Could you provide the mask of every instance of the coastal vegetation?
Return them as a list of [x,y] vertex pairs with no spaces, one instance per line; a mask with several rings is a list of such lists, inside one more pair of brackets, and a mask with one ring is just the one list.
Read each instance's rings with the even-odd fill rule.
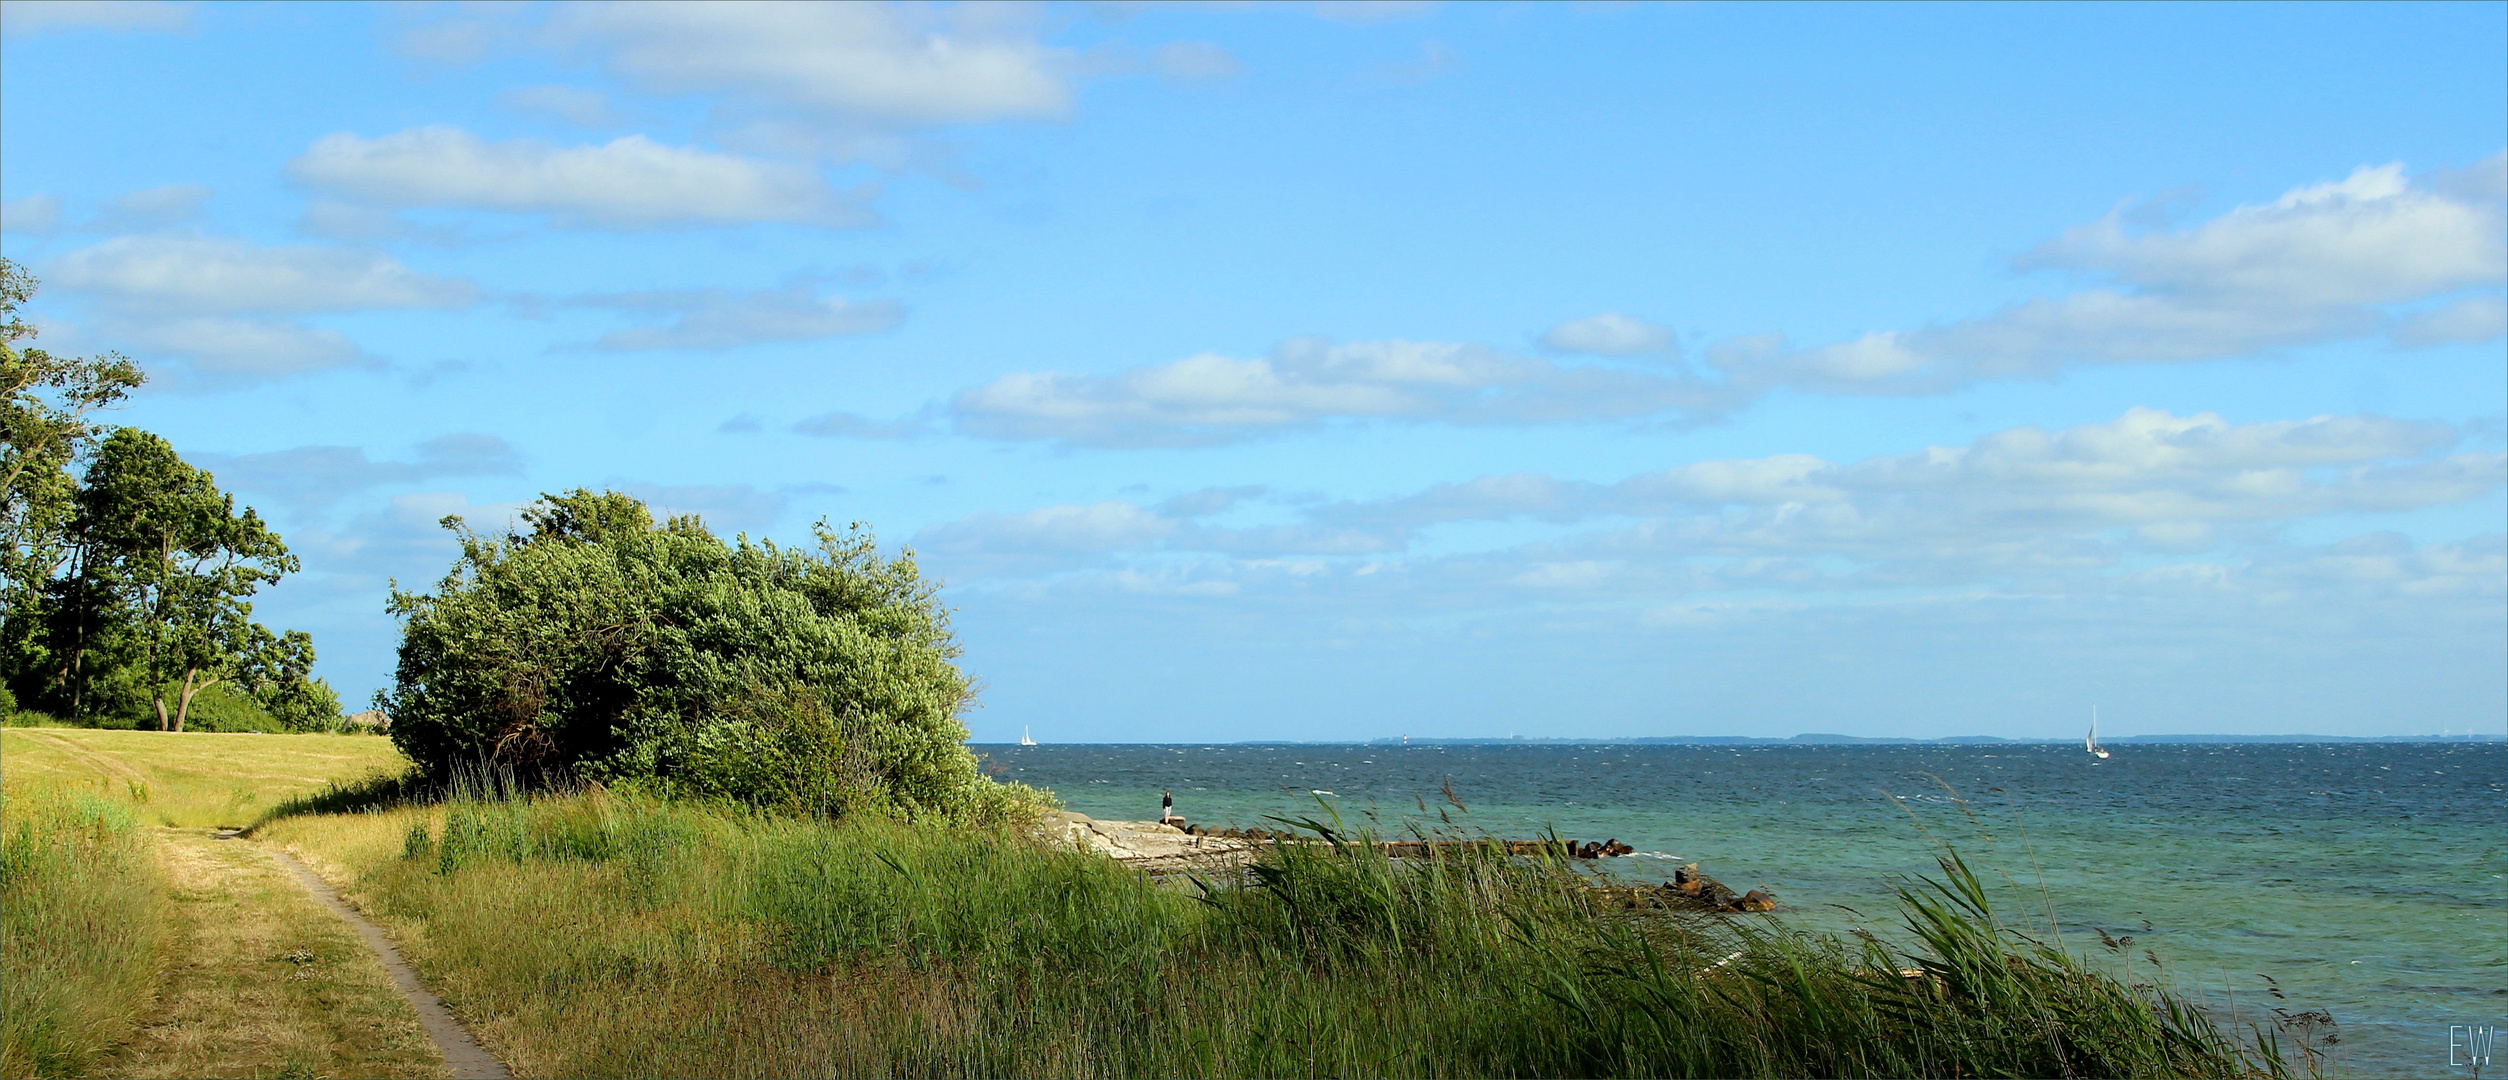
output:
[[1044,803],[1041,794],[982,776],[958,716],[973,703],[974,685],[952,662],[960,654],[932,585],[920,576],[910,553],[884,558],[868,529],[817,527],[815,549],[716,538],[693,516],[655,522],[645,504],[621,493],[578,490],[544,497],[521,512],[526,528],[485,536],[448,517],[461,542],[461,557],[433,594],[394,591],[389,609],[405,623],[395,685],[379,702],[392,718],[391,737],[416,763],[420,780],[440,786],[465,766],[502,768],[532,786],[568,778],[829,817],[858,815],[982,824],[1021,818]]
[[1108,860],[998,832],[942,830],[873,819],[829,822],[601,791],[495,798],[485,787],[441,805],[273,820],[260,836],[332,855],[362,901],[418,945],[416,962],[530,1075],[874,1075],[2234,1076],[2278,1074],[2287,1067],[2270,1044],[2234,1039],[2184,999],[2104,973],[1999,924],[1982,885],[1954,855],[1937,878],[1902,889],[1903,939],[1843,939],[1794,931],[1781,922],[1618,909],[1566,864],[1464,846],[1401,862],[1329,828],[1272,848],[1245,874],[1152,880]]
[[[169,1053],[170,1038],[136,1036],[183,980],[176,961],[205,949],[168,879],[191,870],[203,825],[258,826],[224,851],[261,847],[295,852],[388,930],[425,981],[519,1075],[2045,1075],[2255,1076],[2309,1071],[2306,1058],[2265,1031],[2232,1029],[2148,977],[2041,946],[2013,925],[1959,858],[1899,893],[1900,930],[1864,939],[1799,932],[1778,916],[1723,917],[1618,907],[1570,865],[1462,846],[1395,861],[1321,815],[1242,874],[1198,873],[1157,880],[1108,859],[1040,841],[1011,822],[976,828],[863,813],[839,819],[594,784],[532,789],[473,773],[442,798],[399,799],[405,763],[384,740],[14,728],[0,734],[9,769],[8,827],[63,854],[6,885],[0,908],[18,920],[27,895],[56,897],[51,924],[10,921],[0,1039],[10,1075],[134,1072],[134,1052]],[[297,950],[343,967],[333,946],[268,945],[238,966],[236,987],[288,991]],[[420,1075],[382,1023],[384,1047],[354,1051],[300,1035],[300,1065],[363,1059]],[[326,1000],[269,998],[296,1032],[355,1030],[315,1018],[372,1001],[339,991]],[[125,851],[122,871],[81,854],[98,834]],[[93,1007],[87,1019],[27,1008],[36,999]],[[71,986],[116,971],[120,989],[100,996]]]

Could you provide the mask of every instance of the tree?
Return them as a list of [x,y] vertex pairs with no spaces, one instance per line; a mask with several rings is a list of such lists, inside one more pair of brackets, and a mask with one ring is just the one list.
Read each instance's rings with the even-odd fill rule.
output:
[[[71,527],[78,571],[55,586],[57,653],[66,654],[78,707],[88,653],[118,623],[128,626],[127,650],[136,661],[161,730],[182,731],[193,697],[204,687],[232,680],[255,689],[275,679],[303,676],[312,663],[311,639],[297,632],[279,636],[251,621],[250,595],[298,568],[298,562],[249,507],[238,514],[232,496],[217,491],[213,476],[184,462],[162,437],[125,427],[103,439],[76,495]],[[170,711],[166,698],[170,689],[176,699]]]
[[818,529],[815,550],[715,537],[691,516],[655,524],[644,504],[620,493],[578,490],[544,497],[522,515],[529,530],[481,536],[455,516],[443,521],[460,539],[462,554],[432,595],[393,590],[389,608],[405,624],[395,685],[377,701],[392,717],[391,737],[439,783],[466,766],[500,765],[530,777],[648,784],[672,792],[829,815],[857,812],[983,820],[1017,814],[1043,798],[1029,789],[990,782],[967,750],[958,716],[973,700],[973,684],[951,663],[960,653],[934,592],[908,555],[883,559],[867,529]]
[[15,262],[0,257],[0,532],[10,607],[17,611],[60,565],[75,485],[68,468],[103,430],[87,420],[90,413],[116,405],[145,380],[143,374],[127,359],[113,352],[90,358],[58,358],[41,349],[17,345],[38,333],[20,317],[20,308],[35,294],[38,282]]
[[209,475],[184,463],[163,439],[132,429],[113,430],[92,421],[92,414],[120,403],[144,376],[119,354],[66,359],[20,343],[36,335],[18,314],[38,285],[17,263],[0,258],[0,558],[6,581],[0,615],[0,687],[81,719],[136,711],[142,701],[152,704],[160,728],[182,731],[201,690],[226,683],[250,697],[232,708],[262,711],[290,727],[326,727],[338,718],[337,696],[311,674],[313,642],[301,632],[277,634],[253,622],[247,596],[297,567],[282,543],[249,509],[239,513]]
[[41,642],[41,631],[52,613],[46,591],[67,556],[77,483],[71,467],[92,447],[101,427],[89,421],[90,414],[117,404],[145,378],[126,358],[110,353],[91,358],[65,358],[19,344],[37,335],[19,311],[36,292],[37,281],[15,262],[0,257],[0,679],[22,679],[56,667]]

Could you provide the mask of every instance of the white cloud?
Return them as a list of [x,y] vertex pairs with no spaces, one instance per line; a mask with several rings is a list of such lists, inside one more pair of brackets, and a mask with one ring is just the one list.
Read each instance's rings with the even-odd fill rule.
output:
[[1711,350],[1708,359],[1747,392],[1783,385],[1829,393],[1932,393],[1991,378],[2048,377],[2074,364],[2170,362],[2246,356],[2277,349],[2391,333],[2406,343],[2480,329],[2485,297],[2473,297],[2455,316],[2398,317],[2390,307],[2499,289],[2508,279],[2497,155],[2470,169],[2409,180],[2399,164],[2360,169],[2341,181],[2298,187],[2270,203],[2242,206],[2187,230],[2147,231],[2129,227],[2135,215],[2122,208],[2047,242],[2018,260],[2019,269],[2067,271],[2106,280],[2112,285],[2021,302],[1984,318],[1918,330],[1882,331],[1843,343],[1793,351],[1775,337],[1737,339]]
[[1441,5],[1435,0],[1316,0],[1311,9],[1317,16],[1326,20],[1362,24],[1370,24],[1427,17],[1434,14]]
[[2508,335],[2508,302],[2499,297],[2479,296],[2466,298],[2443,307],[2411,315],[2401,321],[2393,334],[2397,343],[2411,348],[2448,344],[2478,344]]
[[1200,82],[1227,79],[1242,75],[1244,68],[1234,55],[1215,45],[1203,42],[1180,41],[1162,44],[1150,51],[1149,58],[1150,67],[1164,78],[1180,82]]
[[362,448],[343,446],[307,446],[249,454],[196,453],[189,456],[193,463],[214,473],[223,487],[250,493],[268,494],[295,505],[324,506],[352,493],[377,486],[412,483],[447,477],[511,474],[521,472],[521,455],[512,445],[493,435],[469,433],[438,437],[418,444],[412,461],[372,460]]
[[1492,578],[1557,591],[1580,582],[1692,590],[1770,587],[1838,589],[1977,584],[2011,577],[2111,572],[2132,552],[2185,556],[2266,542],[2285,523],[2328,515],[2404,511],[2485,497],[2508,483],[2508,455],[2492,452],[2443,453],[2458,437],[2448,426],[2360,415],[2232,425],[2217,415],[2134,409],[2111,421],[2055,431],[2019,426],[1963,445],[1840,463],[1800,454],[1696,462],[1601,484],[1529,474],[1484,477],[1392,498],[1302,505],[1288,524],[1222,525],[1203,520],[1261,492],[1197,493],[1154,505],[1115,501],[976,515],[928,531],[917,541],[959,573],[1014,576],[1114,564],[1128,558],[1400,555],[1440,524],[1511,520],[1547,523],[1565,531],[1558,539],[1464,558],[1490,563]]
[[1092,504],[1051,506],[1010,514],[982,511],[920,533],[917,544],[932,550],[957,550],[978,547],[993,551],[1031,552],[1036,551],[1102,553],[1126,549],[1175,533],[1180,527],[1174,520],[1127,501],[1109,500]]
[[[126,193],[107,200],[101,211],[78,229],[93,232],[122,232],[155,229],[196,219],[212,192],[206,186],[183,184],[164,186]],[[66,227],[63,200],[51,194],[42,193],[0,203],[0,229],[38,236],[59,231]]]
[[1431,40],[1420,43],[1418,56],[1414,60],[1376,65],[1360,73],[1365,81],[1397,85],[1410,85],[1430,81],[1455,69],[1459,64],[1459,59],[1452,49],[1438,41]]
[[1675,345],[1671,330],[1616,313],[1605,313],[1594,316],[1563,322],[1552,327],[1541,336],[1541,344],[1556,351],[1609,356],[1630,356],[1674,353]]
[[879,332],[894,328],[902,319],[902,309],[892,300],[853,301],[836,297],[820,298],[811,283],[797,282],[778,289],[746,291],[718,290],[662,291],[580,298],[576,304],[676,314],[670,325],[638,327],[604,334],[594,345],[601,350],[628,351],[672,349],[719,350],[757,344],[799,342]]
[[0,4],[0,31],[12,37],[78,30],[129,31],[178,31],[191,28],[195,5],[144,0],[10,0]]
[[938,124],[1060,117],[1071,107],[1060,52],[1041,45],[1024,16],[1012,8],[931,9],[860,3],[645,3],[569,5],[551,17],[550,32],[561,41],[592,47],[610,71],[651,91],[735,94],[766,106],[792,109],[829,119],[887,124]]
[[709,528],[719,533],[755,532],[773,525],[782,515],[789,499],[784,494],[762,490],[747,484],[711,485],[667,485],[648,483],[613,484],[614,489],[643,500],[657,520],[684,515],[697,515]]
[[560,225],[622,229],[769,222],[855,228],[877,221],[863,205],[866,192],[840,193],[806,166],[662,145],[635,134],[598,146],[555,147],[529,139],[490,143],[467,131],[431,125],[369,140],[346,132],[323,137],[287,167],[300,183],[349,199],[379,206],[461,208],[547,216]]
[[311,199],[296,224],[298,231],[323,238],[359,243],[376,243],[413,240],[449,247],[465,245],[470,240],[459,228],[442,225],[419,225],[393,210],[359,205],[326,198]]
[[1915,330],[1882,331],[1832,345],[1798,350],[1776,334],[1726,339],[1706,351],[1707,378],[1680,364],[1671,331],[1615,312],[1562,322],[1541,335],[1551,351],[1662,360],[1647,367],[1554,363],[1464,344],[1388,341],[1339,344],[1295,338],[1256,360],[1210,353],[1106,374],[1020,371],[958,393],[949,410],[958,431],[980,437],[1106,447],[1214,445],[1335,422],[1394,421],[1513,425],[1655,419],[1692,423],[1715,419],[1778,387],[1832,394],[1943,393],[1990,378],[2050,378],[2072,365],[2171,362],[2252,356],[2278,349],[2384,334],[2405,345],[2488,340],[2500,334],[2508,260],[2500,156],[2472,168],[2409,180],[2397,166],[2361,170],[2339,182],[2315,185],[2175,231],[2135,231],[2125,210],[2065,233],[2020,260],[2023,267],[2068,270],[2109,280],[2108,285],[2017,303],[1988,317]]
[[214,390],[339,368],[379,368],[382,361],[364,352],[341,332],[282,320],[212,316],[187,316],[170,318],[107,317],[97,323],[98,332],[141,353],[182,358],[189,362],[188,370],[158,374],[155,384],[178,390]]
[[0,202],[0,230],[38,236],[58,230],[61,224],[63,208],[61,199],[45,192]]
[[2238,207],[2189,231],[2128,233],[2116,213],[2067,232],[2020,259],[2022,268],[2048,267],[2107,275],[2153,292],[2198,301],[2299,308],[2390,303],[2498,281],[2504,273],[2498,206],[2446,196],[2406,181],[2400,163],[2375,168],[2363,167],[2344,180],[2294,189],[2268,205]]
[[125,236],[62,256],[48,274],[48,283],[87,300],[97,312],[92,325],[98,334],[140,352],[184,359],[188,367],[161,373],[160,386],[205,391],[341,367],[377,367],[381,364],[338,331],[270,317],[390,309],[453,309],[476,303],[479,289],[466,279],[423,274],[380,252],[336,247],[256,246],[237,239],[160,235]]
[[405,587],[427,588],[443,575],[459,554],[458,541],[441,524],[446,517],[458,517],[474,531],[495,532],[516,526],[523,502],[474,503],[464,492],[436,491],[392,495],[381,506],[355,515],[339,530],[300,527],[286,534],[289,546],[303,558],[308,574],[341,576],[368,598],[380,584],[372,578],[396,578]]
[[603,93],[585,88],[560,85],[535,85],[510,88],[499,93],[496,99],[500,106],[516,112],[554,119],[581,127],[602,128],[618,126],[623,120]]
[[[288,543],[303,557],[308,575],[340,575],[370,603],[382,583],[375,578],[396,577],[402,587],[429,591],[459,555],[457,540],[440,524],[446,517],[458,517],[472,531],[493,534],[527,527],[519,515],[532,501],[477,502],[461,491],[434,491],[391,495],[378,507],[355,514],[335,531],[303,526],[287,533]],[[609,486],[644,500],[657,517],[694,513],[720,534],[771,526],[782,515],[786,497],[744,485],[671,485],[632,483]]]
[[795,423],[792,428],[796,433],[820,437],[901,440],[919,438],[932,432],[927,416],[915,416],[893,421],[878,421],[852,413],[838,411],[807,418]]
[[1722,404],[1718,390],[1682,376],[1595,366],[1562,366],[1468,345],[1397,341],[1332,344],[1318,338],[1285,342],[1264,359],[1242,360],[1210,353],[1104,376],[1063,373],[1015,373],[958,394],[951,406],[957,429],[980,437],[1014,440],[1044,439],[1093,446],[1206,445],[1242,440],[1337,420],[1387,419],[1490,424],[1585,422],[1647,416],[1675,410],[1708,411]]
[[114,239],[61,257],[49,278],[52,285],[92,294],[127,315],[154,317],[197,314],[334,312],[377,309],[456,308],[475,303],[479,290],[468,280],[420,273],[379,252],[334,247],[258,246],[234,239],[167,236],[134,236]]
[[1140,550],[1184,527],[1176,520],[1124,500],[1109,500],[1093,504],[1049,506],[1016,513],[982,511],[919,531],[912,543],[918,554],[953,574],[977,576],[1023,576],[1081,565],[1103,565],[1116,553]]
[[103,212],[88,228],[108,232],[134,231],[162,227],[196,219],[213,192],[207,186],[177,183],[123,194],[108,201]]

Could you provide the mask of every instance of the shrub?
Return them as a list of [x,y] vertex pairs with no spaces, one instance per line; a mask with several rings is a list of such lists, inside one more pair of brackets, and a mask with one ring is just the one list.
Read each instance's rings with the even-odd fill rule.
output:
[[816,813],[993,820],[1015,816],[1043,801],[1038,792],[988,781],[967,749],[958,714],[972,703],[972,684],[951,662],[960,654],[942,609],[909,555],[883,559],[870,532],[858,525],[841,534],[820,523],[815,550],[714,537],[692,516],[655,524],[643,503],[620,493],[579,491],[547,496],[523,512],[529,530],[482,536],[449,517],[463,553],[433,595],[394,591],[390,609],[405,621],[396,684],[377,703],[393,717],[390,737],[438,784],[466,765],[501,768],[538,782],[563,777]]
[[[244,732],[277,733],[288,730],[287,726],[269,713],[254,697],[222,683],[200,689],[193,698],[185,726],[186,730],[202,732]],[[141,727],[155,728],[152,714],[143,720]],[[168,698],[170,705],[173,699],[170,691]]]

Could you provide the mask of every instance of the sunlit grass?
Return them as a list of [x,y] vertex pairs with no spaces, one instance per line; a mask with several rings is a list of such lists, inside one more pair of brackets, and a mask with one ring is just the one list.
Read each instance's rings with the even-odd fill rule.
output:
[[0,728],[0,780],[11,786],[27,783],[86,790],[132,803],[142,824],[188,827],[248,827],[284,800],[364,777],[398,775],[408,763],[388,739],[366,735],[181,733],[71,728]]
[[151,843],[126,802],[87,792],[14,782],[0,792],[0,1077],[80,1075],[97,1066],[123,1038],[144,1006],[152,983],[157,945],[165,929],[166,902]]
[[[2288,1067],[2267,1033],[2229,1033],[2164,988],[2132,984],[2001,924],[1985,888],[1956,856],[1897,896],[1904,927],[1889,939],[1801,933],[1779,918],[1715,916],[1613,905],[1567,865],[1464,844],[1402,861],[1322,820],[1245,871],[1154,881],[1118,863],[1020,834],[858,819],[837,823],[601,791],[436,801],[394,779],[401,764],[379,738],[9,730],[5,736],[13,829],[37,821],[27,791],[54,801],[16,850],[52,852],[43,904],[12,905],[6,926],[48,926],[13,945],[9,1073],[93,1068],[103,1034],[128,1023],[168,908],[145,855],[148,820],[190,825],[258,823],[254,838],[298,852],[389,928],[438,994],[520,1075],[1575,1076],[2272,1075]],[[288,1061],[351,1061],[306,1027]],[[172,1048],[154,1061],[208,1068],[210,1049]]]
[[369,737],[184,734],[66,728],[13,728],[0,732],[0,996],[0,1076],[121,1075],[434,1075],[441,1063],[353,931],[319,908],[253,845],[210,840],[209,827],[248,824],[287,798],[405,765],[388,741]]
[[1160,885],[1108,860],[1015,836],[863,821],[832,824],[593,792],[273,819],[258,835],[320,856],[407,940],[425,974],[520,1072],[556,1075],[2138,1075],[2269,1075],[2285,1069],[2273,1046],[2238,1041],[2162,989],[2126,984],[1998,925],[1983,888],[1954,857],[1937,884],[1915,884],[1900,896],[1904,941],[1803,934],[1777,920],[1614,909],[1565,866],[1467,846],[1428,860],[1392,860],[1360,842],[1281,845],[1246,875]]

